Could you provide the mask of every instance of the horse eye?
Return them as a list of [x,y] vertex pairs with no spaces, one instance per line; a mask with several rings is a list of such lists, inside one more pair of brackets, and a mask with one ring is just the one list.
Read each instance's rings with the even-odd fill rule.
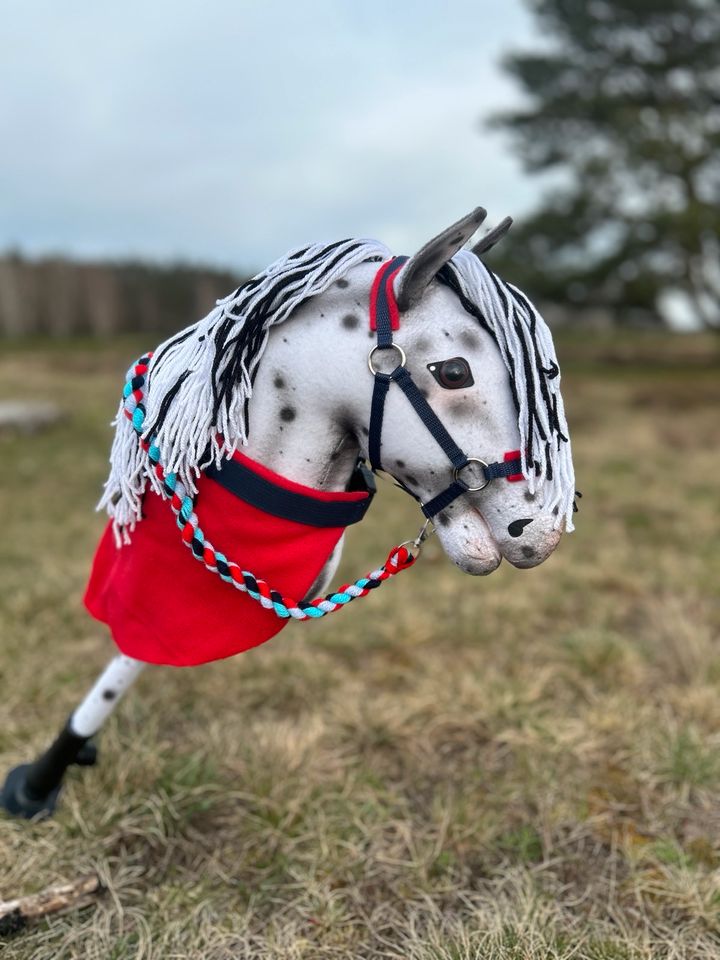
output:
[[458,389],[473,386],[474,380],[468,363],[463,357],[456,357],[440,362],[434,362],[427,365],[427,369],[431,372],[436,381],[443,387],[447,389]]

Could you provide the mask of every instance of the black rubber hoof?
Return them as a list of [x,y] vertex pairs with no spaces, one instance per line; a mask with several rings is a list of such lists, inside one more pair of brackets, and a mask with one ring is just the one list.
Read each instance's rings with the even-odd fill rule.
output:
[[91,741],[87,741],[80,749],[74,761],[74,764],[84,767],[96,766],[98,758],[98,748],[96,744]]
[[24,764],[12,769],[9,773],[0,793],[0,807],[11,815],[28,819],[51,816],[57,807],[58,796],[61,788],[57,787],[48,793],[45,797],[37,798],[28,795],[26,788],[26,775],[32,764]]

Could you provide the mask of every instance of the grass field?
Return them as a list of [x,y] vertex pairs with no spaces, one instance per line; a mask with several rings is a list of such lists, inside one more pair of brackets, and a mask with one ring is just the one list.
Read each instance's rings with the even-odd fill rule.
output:
[[[504,566],[487,580],[457,572],[431,540],[417,567],[362,603],[320,624],[292,624],[270,643],[238,658],[192,670],[148,669],[101,736],[99,768],[72,772],[58,817],[38,825],[0,819],[0,899],[97,870],[108,890],[95,907],[49,920],[0,945],[4,959],[113,958],[488,960],[711,958],[720,957],[720,673],[718,469],[720,378],[711,340],[575,339],[560,345],[582,505],[577,530],[545,565],[528,572]],[[105,471],[112,416],[125,367],[138,346],[127,342],[99,347],[87,344],[0,346],[0,396],[56,399],[67,413],[62,425],[31,438],[1,436],[0,651],[0,773],[44,747],[113,651],[105,631],[85,614],[79,601],[102,520],[92,512]],[[356,575],[376,565],[390,544],[416,532],[418,511],[388,484],[365,522],[351,532],[341,575]]]

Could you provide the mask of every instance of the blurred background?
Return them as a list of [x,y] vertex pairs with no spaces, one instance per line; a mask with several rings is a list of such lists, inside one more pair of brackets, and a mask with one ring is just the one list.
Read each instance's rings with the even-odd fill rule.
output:
[[[206,314],[217,298],[296,244],[364,234],[407,254],[479,203],[489,209],[488,227],[510,214],[516,222],[487,263],[534,298],[554,329],[582,502],[576,528],[547,563],[527,573],[503,566],[486,582],[461,575],[431,540],[413,571],[334,623],[291,625],[269,644],[226,662],[143,678],[102,733],[100,768],[71,776],[57,820],[41,826],[0,820],[0,899],[96,871],[111,894],[91,910],[37,926],[3,948],[9,960],[78,957],[460,960],[715,960],[720,953],[720,518],[717,477],[720,436],[720,6],[716,0],[529,0],[428,2],[196,2],[54,3],[5,3],[0,31],[0,478],[0,773],[42,749],[112,652],[110,639],[82,610],[81,596],[103,519],[92,512],[106,474],[113,416],[128,364],[160,339]],[[415,504],[384,486],[367,520],[350,534],[339,583],[377,565],[379,549],[417,529]]]
[[38,2],[11,7],[3,25],[0,107],[4,136],[0,172],[0,331],[5,336],[169,330],[205,312],[213,297],[305,240],[364,235],[381,238],[397,251],[410,252],[442,226],[479,202],[490,210],[491,223],[510,213],[518,222],[497,256],[497,266],[544,303],[556,323],[717,329],[720,324],[720,203],[719,17],[716,3],[705,0],[570,3],[508,0],[501,16],[487,17],[474,1],[459,0],[440,18],[431,5],[314,2],[307,4],[189,4],[63,5]]

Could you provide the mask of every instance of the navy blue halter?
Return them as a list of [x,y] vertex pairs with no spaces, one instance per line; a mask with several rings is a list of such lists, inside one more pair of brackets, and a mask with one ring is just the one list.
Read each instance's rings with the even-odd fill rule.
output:
[[[449,459],[453,469],[453,479],[449,485],[429,501],[420,505],[424,515],[430,520],[460,496],[470,491],[482,489],[494,479],[503,478],[522,479],[521,459],[519,455],[507,455],[503,462],[487,463],[479,458],[469,457],[460,449],[421,392],[407,369],[405,355],[401,347],[393,341],[393,331],[399,328],[399,313],[393,289],[393,279],[408,258],[401,255],[385,262],[380,268],[373,284],[370,297],[370,313],[371,327],[377,331],[377,343],[371,351],[368,360],[369,367],[374,376],[374,385],[369,426],[368,453],[372,470],[382,469],[381,460],[382,431],[385,402],[390,385],[394,382],[399,386],[428,430]],[[375,358],[380,354],[394,350],[400,361],[390,373],[381,372],[374,365]],[[476,463],[484,481],[478,485],[470,485],[461,478],[461,472]]]

